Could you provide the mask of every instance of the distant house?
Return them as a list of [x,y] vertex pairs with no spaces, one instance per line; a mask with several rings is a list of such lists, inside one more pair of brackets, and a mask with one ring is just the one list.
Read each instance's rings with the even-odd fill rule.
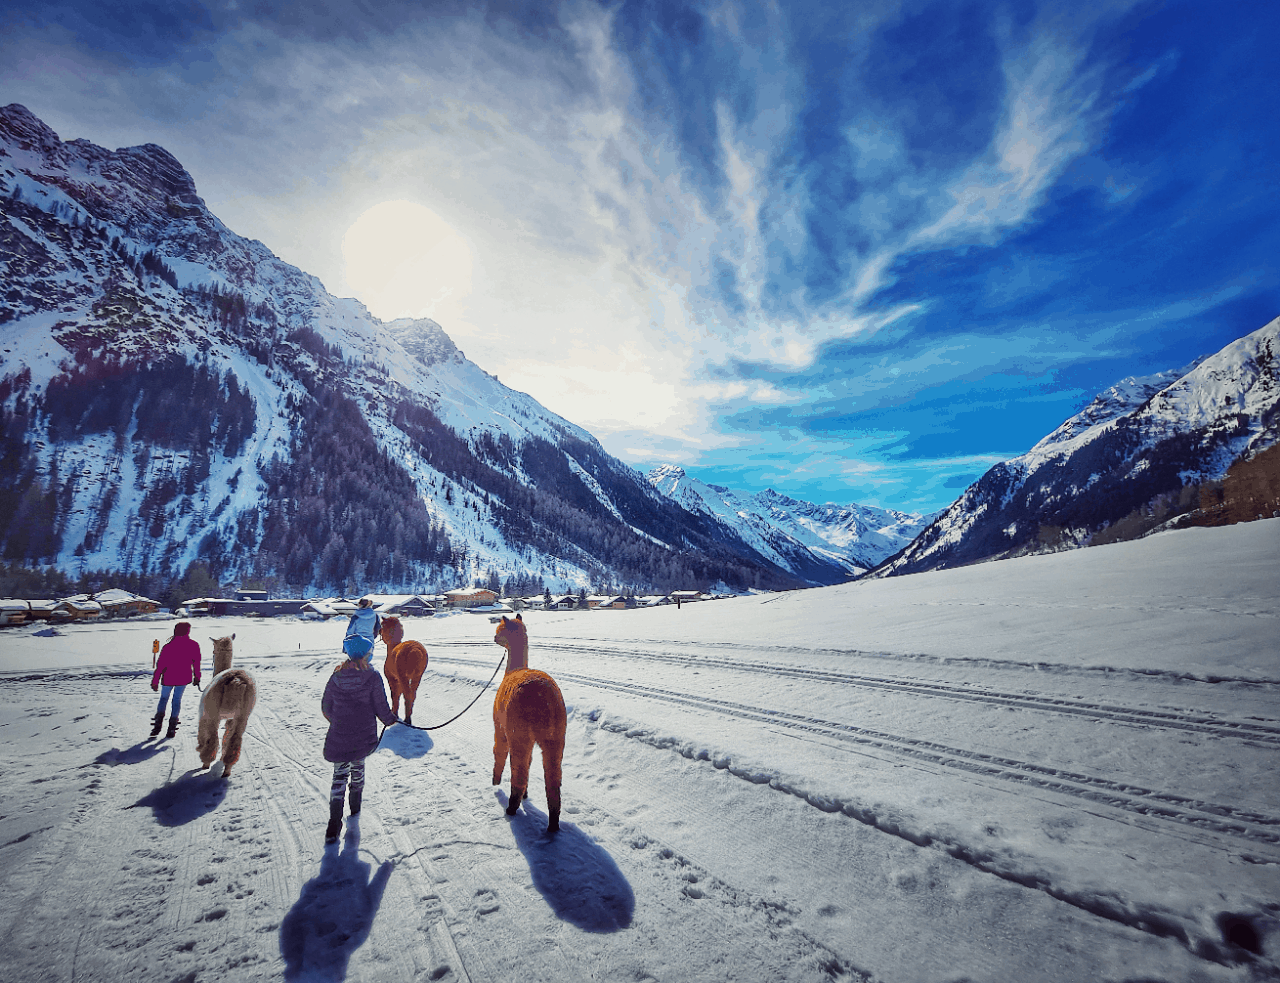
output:
[[55,617],[55,609],[57,608],[58,602],[52,599],[46,599],[42,600],[31,600],[26,602],[29,606],[29,620],[42,620],[46,621],[51,620]]
[[90,594],[83,594],[63,599],[54,605],[50,614],[56,618],[60,610],[64,617],[79,619],[90,617],[122,617],[159,612],[160,603],[116,587]]
[[577,608],[578,604],[577,596],[569,594],[570,595],[564,595],[553,601],[551,608],[555,610],[573,610]]
[[707,599],[707,595],[700,591],[694,590],[680,590],[670,592],[667,596],[670,602],[676,603],[678,607],[681,603],[688,603]]
[[484,588],[475,587],[450,590],[444,593],[447,606],[451,608],[467,608],[493,605],[498,599],[498,593]]
[[635,608],[637,604],[635,599],[622,596],[615,596],[598,606],[602,609],[607,609],[622,610]]
[[161,608],[158,602],[119,588],[110,588],[90,595],[80,595],[80,597],[98,602],[102,607],[102,614],[106,617],[125,617],[134,615],[156,613]]
[[357,603],[341,598],[326,598],[322,599],[312,599],[302,604],[300,609],[302,613],[317,614],[324,618],[337,617],[350,617],[357,609]]
[[235,592],[235,600],[242,601],[267,601],[269,597],[268,591],[264,590],[242,589]]
[[421,595],[411,594],[381,595],[377,594],[368,594],[360,599],[368,598],[379,615],[410,616],[429,617],[435,615],[435,606],[431,601]]
[[0,599],[0,626],[15,626],[24,624],[30,618],[30,610],[29,603],[25,599]]
[[87,620],[101,617],[103,613],[103,608],[101,604],[87,595],[80,595],[75,597],[62,599],[55,605],[54,612],[55,617],[59,616],[73,620]]

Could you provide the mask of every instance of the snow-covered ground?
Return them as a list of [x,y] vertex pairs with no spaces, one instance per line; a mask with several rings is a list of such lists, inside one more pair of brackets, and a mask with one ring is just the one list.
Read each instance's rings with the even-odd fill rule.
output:
[[[555,675],[571,707],[561,834],[547,838],[540,765],[520,815],[505,817],[505,787],[491,787],[491,690],[455,723],[431,733],[393,726],[371,759],[362,827],[326,854],[322,842],[330,768],[321,757],[320,691],[337,657],[340,624],[223,618],[195,624],[198,639],[235,632],[236,661],[256,675],[260,692],[241,761],[228,781],[198,768],[193,692],[177,739],[149,741],[151,641],[168,635],[169,620],[0,633],[0,977],[16,980],[782,981],[1258,980],[1280,978],[1280,623],[1280,519],[909,577],[647,611],[528,614],[532,664]],[[501,658],[486,617],[460,615],[407,622],[432,653],[414,722],[427,727],[451,717],[476,695]]]

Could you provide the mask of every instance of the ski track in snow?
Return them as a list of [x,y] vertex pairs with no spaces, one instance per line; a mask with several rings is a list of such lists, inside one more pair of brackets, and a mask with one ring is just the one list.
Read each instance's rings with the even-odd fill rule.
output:
[[[1268,845],[1280,845],[1280,818],[1083,774],[1059,770],[1011,758],[990,755],[817,718],[723,700],[716,700],[690,693],[657,689],[632,682],[617,682],[559,672],[556,679],[654,699],[767,724],[771,724],[868,746],[910,757],[927,764],[957,769],[990,778],[1019,783],[1032,783],[1040,789],[1078,797],[1142,815],[1166,819]],[[862,818],[855,806],[819,797],[811,803],[831,812],[841,808],[856,818]],[[716,763],[756,783],[777,785],[778,776],[757,772],[741,772],[724,763]],[[929,836],[916,833],[916,838],[927,844]],[[671,744],[666,738],[656,738],[662,747]],[[439,659],[479,665],[478,661]],[[624,736],[640,736],[641,732],[628,730]]]

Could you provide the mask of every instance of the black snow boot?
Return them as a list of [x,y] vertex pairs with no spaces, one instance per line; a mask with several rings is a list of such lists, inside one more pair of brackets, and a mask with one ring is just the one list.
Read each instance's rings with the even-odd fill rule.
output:
[[174,738],[176,735],[180,720],[177,716],[170,716],[168,728],[165,739]]
[[330,807],[330,816],[325,835],[325,844],[329,845],[337,843],[342,824],[343,806],[342,799],[331,800]]
[[350,815],[354,817],[360,813],[362,804],[362,798],[363,788],[353,789],[349,791],[349,809]]
[[159,735],[163,723],[164,717],[164,713],[159,713],[154,716],[152,723],[152,728],[150,733],[150,737],[155,737]]

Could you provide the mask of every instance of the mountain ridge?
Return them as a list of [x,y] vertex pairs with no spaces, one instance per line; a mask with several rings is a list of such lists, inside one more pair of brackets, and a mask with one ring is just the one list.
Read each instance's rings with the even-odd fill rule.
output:
[[900,552],[884,561],[870,576],[881,577],[950,567],[1037,551],[1084,546],[1148,533],[1175,522],[1205,521],[1186,516],[1206,509],[1201,500],[1244,464],[1276,445],[1280,432],[1280,316],[1184,369],[1121,382],[1104,392],[1035,445],[1028,453],[993,466]]

